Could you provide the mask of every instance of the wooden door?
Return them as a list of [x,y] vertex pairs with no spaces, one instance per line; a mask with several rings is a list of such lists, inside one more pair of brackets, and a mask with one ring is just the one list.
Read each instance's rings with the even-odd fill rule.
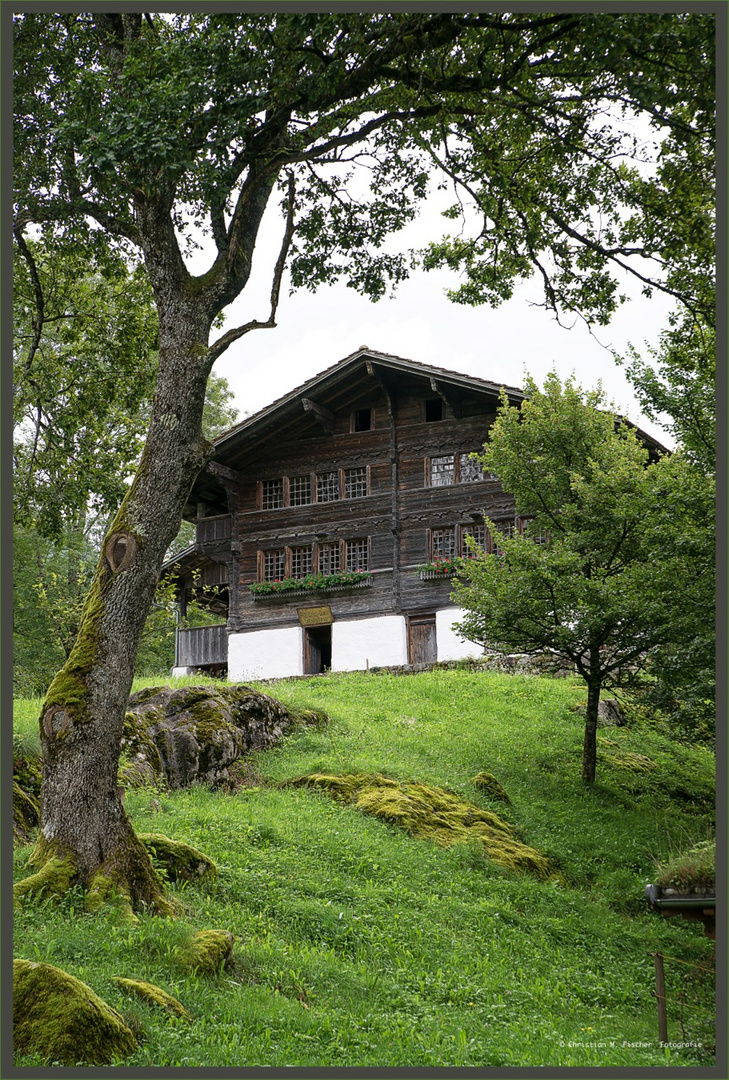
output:
[[304,632],[304,674],[319,674],[331,668],[332,648],[332,642],[331,625],[306,628]]
[[408,653],[410,665],[416,666],[434,663],[437,659],[436,626],[435,615],[411,616],[408,621]]

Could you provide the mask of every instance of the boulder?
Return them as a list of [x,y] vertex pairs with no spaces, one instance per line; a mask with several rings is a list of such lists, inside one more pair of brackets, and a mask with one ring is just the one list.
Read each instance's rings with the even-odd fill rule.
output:
[[185,971],[206,975],[212,975],[230,964],[235,939],[233,934],[228,931],[220,929],[200,931],[194,934],[188,944],[182,948],[178,956],[178,961]]
[[271,697],[245,686],[224,684],[219,686],[154,687],[138,692],[129,699],[122,741],[122,753],[125,761],[120,770],[120,783],[130,785],[147,782],[164,783],[171,789],[184,788],[196,782],[215,787],[234,783],[229,767],[244,755],[276,744],[290,727],[303,723],[321,723],[327,719],[322,713],[295,713]]
[[120,1014],[99,998],[89,986],[60,969],[48,964],[15,958],[13,968],[13,1041],[16,1054],[37,1054],[53,1064],[59,1063],[64,1066],[81,1065],[110,1065],[129,1056],[137,1047],[136,1039]]
[[620,727],[625,726],[626,722],[625,716],[617,700],[613,698],[609,699],[600,699],[598,706],[598,726],[613,726]]

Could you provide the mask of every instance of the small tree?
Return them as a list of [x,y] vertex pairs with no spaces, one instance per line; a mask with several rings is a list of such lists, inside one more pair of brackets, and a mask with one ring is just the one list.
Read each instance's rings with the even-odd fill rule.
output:
[[459,628],[465,636],[499,650],[547,654],[574,667],[588,687],[582,767],[583,781],[593,783],[596,771],[596,729],[601,691],[644,663],[654,649],[671,639],[676,593],[690,570],[679,550],[668,565],[657,564],[656,556],[666,548],[662,530],[664,510],[652,498],[663,464],[648,466],[648,454],[633,429],[606,410],[602,390],[584,393],[569,379],[563,386],[553,373],[540,391],[532,380],[526,382],[527,399],[520,408],[510,407],[505,397],[481,459],[484,466],[499,476],[505,490],[514,496],[517,514],[529,519],[523,534],[498,535],[497,552],[466,562],[454,587],[454,597],[467,612]]

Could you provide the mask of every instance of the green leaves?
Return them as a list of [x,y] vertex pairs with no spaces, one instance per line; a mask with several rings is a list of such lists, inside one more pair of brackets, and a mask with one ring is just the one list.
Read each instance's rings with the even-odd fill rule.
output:
[[[545,306],[604,325],[622,300],[617,276],[627,268],[647,291],[660,288],[709,319],[713,284],[713,16],[700,13],[572,13],[535,17],[530,13],[347,14],[345,34],[340,15],[316,13],[182,13],[168,18],[44,13],[18,14],[15,38],[19,206],[36,220],[83,221],[90,215],[106,230],[141,244],[139,210],[153,204],[174,217],[180,239],[194,241],[193,225],[214,237],[222,260],[240,243],[252,259],[259,211],[281,169],[293,170],[297,188],[297,234],[289,255],[293,286],[311,288],[341,278],[375,300],[407,275],[412,255],[382,246],[411,219],[427,193],[427,175],[436,172],[453,186],[465,227],[432,242],[422,254],[426,265],[462,269],[464,281],[451,295],[456,302],[498,304],[511,295],[516,282],[537,272],[543,281]],[[353,167],[364,180],[354,185],[343,177]],[[216,294],[230,302],[229,287]]]
[[[499,536],[500,558],[489,554],[463,563],[452,596],[467,612],[460,626],[466,637],[506,651],[551,652],[573,664],[586,681],[598,687],[631,677],[648,664],[667,673],[681,652],[712,636],[712,546],[707,543],[713,487],[679,454],[648,464],[648,454],[634,431],[607,411],[601,390],[585,394],[570,380],[564,385],[552,374],[541,391],[528,379],[527,398],[517,410],[504,401],[481,458],[485,467],[499,474],[504,490],[514,495],[517,513],[533,520],[523,535]],[[711,697],[702,673],[703,697]],[[528,535],[542,532],[541,543]]]

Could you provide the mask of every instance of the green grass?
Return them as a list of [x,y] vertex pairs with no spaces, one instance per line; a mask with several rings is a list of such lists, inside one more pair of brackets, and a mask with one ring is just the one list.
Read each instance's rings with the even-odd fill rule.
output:
[[[643,901],[644,883],[655,879],[656,866],[713,834],[713,757],[645,729],[602,729],[596,786],[587,790],[579,780],[583,721],[573,708],[585,691],[569,681],[450,670],[408,676],[363,673],[294,680],[260,687],[289,705],[326,710],[333,719],[325,729],[298,729],[278,747],[255,756],[253,764],[265,783],[230,796],[200,788],[176,793],[127,791],[126,806],[139,832],[160,832],[198,847],[217,862],[220,876],[211,884],[174,887],[184,915],[175,921],[144,916],[131,928],[108,911],[86,916],[78,891],[58,905],[40,900],[16,910],[16,955],[56,964],[82,979],[129,1018],[144,1039],[124,1067],[370,1066],[709,1066],[713,1060],[713,989],[710,975],[682,965],[713,966],[713,948],[698,924],[651,914]],[[497,868],[474,843],[440,848],[310,789],[275,787],[274,782],[314,772],[371,773],[444,787],[509,821],[521,838],[557,864],[563,882],[545,882]],[[179,947],[196,929],[225,928],[236,936],[233,967],[214,977],[189,976],[176,960]],[[192,1026],[124,994],[114,976],[148,980],[179,999],[196,1018]],[[667,1050],[658,1045],[652,955],[658,949],[684,965],[666,963],[670,1041],[703,1045]],[[470,780],[480,772],[492,773],[508,793],[512,805],[492,800]],[[16,850],[16,874],[22,877],[29,848]],[[34,710],[18,702],[17,719]],[[681,1029],[680,994],[686,1005]],[[26,1057],[18,1065],[43,1064]]]

